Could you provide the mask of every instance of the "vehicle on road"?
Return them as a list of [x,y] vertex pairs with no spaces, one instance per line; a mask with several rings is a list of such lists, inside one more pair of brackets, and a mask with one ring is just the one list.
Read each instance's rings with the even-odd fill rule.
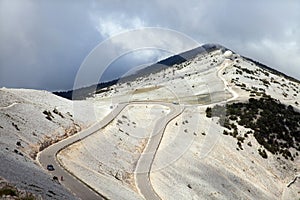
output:
[[47,170],[52,171],[54,171],[55,170],[52,164],[48,164],[47,166]]

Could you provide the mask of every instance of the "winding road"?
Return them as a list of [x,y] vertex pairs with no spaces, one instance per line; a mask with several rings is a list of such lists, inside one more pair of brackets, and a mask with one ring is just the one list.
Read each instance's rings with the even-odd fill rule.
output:
[[225,78],[223,78],[221,74],[224,69],[229,66],[232,65],[232,61],[228,59],[225,59],[221,65],[220,69],[217,70],[217,76],[222,80],[226,90],[228,90],[232,95],[232,97],[231,98],[226,100],[226,102],[232,101],[239,97],[238,93],[234,91],[231,87],[229,87],[228,83]]
[[[46,169],[48,164],[52,164],[56,170],[48,172],[53,176],[59,177],[63,176],[65,180],[60,182],[77,197],[81,199],[107,199],[107,198],[82,181],[73,174],[63,167],[57,159],[56,155],[63,149],[89,136],[104,127],[117,117],[120,113],[129,103],[121,103],[117,105],[115,109],[100,122],[93,125],[91,127],[80,132],[75,135],[69,137],[50,146],[38,153],[37,159],[41,166]],[[139,159],[135,172],[136,178],[136,182],[141,194],[147,199],[160,199],[152,187],[149,176],[150,174],[152,164],[157,150],[162,138],[165,128],[170,121],[177,116],[182,113],[183,109],[178,105],[174,105],[170,103],[158,102],[153,102],[130,102],[133,104],[157,104],[166,106],[171,109],[170,113],[156,123],[151,136],[149,139],[144,151]]]
[[16,102],[15,102],[7,106],[1,107],[0,108],[1,109],[7,109],[12,107],[20,103]]
[[173,119],[182,113],[184,109],[177,105],[177,106],[170,104],[162,103],[163,105],[167,105],[171,108],[171,112],[162,120],[158,120],[158,121],[155,125],[154,129],[151,136],[148,141],[147,145],[145,148],[138,161],[135,172],[135,177],[136,185],[140,192],[144,197],[146,199],[152,200],[161,199],[157,193],[155,191],[152,186],[150,178],[151,168],[157,151],[163,136],[164,131],[168,123]]
[[[139,102],[121,103],[116,106],[114,110],[101,121],[96,123],[89,128],[78,133],[48,147],[38,154],[37,159],[41,166],[46,169],[48,164],[52,164],[56,170],[49,172],[53,176],[64,176],[64,181],[60,182],[77,197],[81,199],[90,199],[94,200],[99,199],[107,199],[107,198],[89,186],[63,167],[56,158],[56,155],[63,149],[89,136],[104,127],[117,117],[120,113],[127,105],[139,103],[140,104],[157,104],[167,106],[171,110],[168,115],[157,122],[145,148],[138,161],[135,172],[135,177],[136,185],[141,195],[146,199],[156,200],[161,199],[157,193],[156,193],[151,184],[150,177],[151,167],[163,136],[164,131],[168,123],[183,112],[184,108],[183,106],[162,102]],[[237,98],[238,94],[229,87],[227,81],[221,77],[221,71],[231,64],[231,62],[223,62],[217,72],[217,76],[223,81],[225,88],[234,96],[226,101],[231,101]]]
[[115,109],[100,122],[93,125],[91,127],[80,132],[48,147],[42,151],[38,153],[37,159],[41,166],[46,169],[48,164],[52,164],[56,170],[49,172],[54,176],[60,177],[63,176],[65,180],[60,182],[73,193],[77,197],[81,199],[91,199],[95,200],[100,199],[107,199],[103,195],[99,193],[95,190],[79,179],[74,175],[66,170],[59,162],[55,156],[63,149],[83,139],[96,132],[100,129],[104,127],[114,119],[128,104],[118,104]]

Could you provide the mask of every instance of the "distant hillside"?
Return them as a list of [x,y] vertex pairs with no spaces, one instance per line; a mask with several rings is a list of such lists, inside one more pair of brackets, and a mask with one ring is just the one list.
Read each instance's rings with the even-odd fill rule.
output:
[[[53,94],[57,95],[70,100],[82,100],[92,96],[98,93],[106,92],[106,90],[102,90],[114,85],[118,83],[124,83],[133,81],[141,77],[146,77],[152,74],[158,73],[163,70],[173,66],[181,64],[189,60],[193,59],[199,55],[209,53],[216,50],[221,50],[224,54],[225,50],[231,50],[219,44],[206,44],[191,50],[169,57],[154,64],[139,70],[134,74],[120,78],[110,81],[97,84],[98,85],[93,85],[74,90],[63,91],[53,92]],[[283,73],[265,65],[259,62],[247,57],[241,56],[245,59],[255,64],[260,67],[269,71],[272,73],[285,77],[295,82],[300,83],[300,81]]]
[[[154,64],[144,68],[138,71],[134,74],[124,77],[116,79],[111,81],[105,82],[74,90],[63,91],[53,92],[53,94],[60,96],[67,99],[74,100],[80,100],[85,99],[92,96],[93,94],[99,92],[101,89],[106,88],[120,82],[120,83],[129,82],[137,79],[137,78],[146,76],[152,73],[157,73],[164,69],[168,68],[176,64],[180,64],[194,58],[200,54],[208,53],[215,50],[220,49],[226,50],[226,48],[220,45],[216,44],[206,44],[196,48],[170,57],[160,61]],[[77,95],[72,95],[75,94]],[[96,92],[95,91],[96,88]]]
[[157,73],[165,69],[173,66],[177,64],[177,65],[192,59],[201,54],[209,53],[215,50],[221,49],[225,51],[227,49],[222,46],[217,44],[206,44],[191,50],[169,57],[154,64],[144,68],[136,72],[135,74],[125,77],[122,78],[121,81],[126,82],[136,80],[136,78],[146,76],[152,73]]
[[53,94],[57,95],[70,100],[82,100],[92,96],[94,94],[95,90],[98,91],[104,88],[111,86],[115,84],[120,80],[118,79],[117,79],[107,82],[100,83],[96,85],[92,85],[87,87],[80,88],[80,89],[64,91],[53,92]]

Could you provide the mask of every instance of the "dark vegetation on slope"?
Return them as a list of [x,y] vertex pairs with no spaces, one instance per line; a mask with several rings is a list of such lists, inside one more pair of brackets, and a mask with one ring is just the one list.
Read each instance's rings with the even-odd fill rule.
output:
[[223,49],[225,53],[225,49],[223,46],[216,44],[206,44],[201,46],[185,52],[169,57],[156,63],[142,69],[136,72],[135,74],[123,78],[120,80],[125,82],[129,81],[132,81],[140,77],[149,76],[147,75],[157,73],[165,69],[173,66],[176,64],[180,64],[187,61],[192,59],[201,54],[209,53],[216,50],[221,49]]
[[[53,94],[72,100],[82,100],[87,98],[93,96],[93,94],[98,93],[105,92],[104,88],[105,89],[118,83],[130,82],[135,80],[140,77],[146,77],[150,74],[157,73],[165,69],[173,66],[176,64],[180,64],[196,57],[197,55],[202,54],[209,53],[213,51],[221,49],[224,52],[229,49],[221,45],[217,44],[206,44],[191,50],[184,52],[180,54],[169,57],[154,64],[144,68],[131,75],[106,82],[100,83],[86,87],[81,88],[73,90],[56,92],[53,92]],[[258,62],[246,57],[242,57],[245,59],[270,72],[284,77],[296,82],[300,83],[300,81],[296,79],[286,75],[278,71]]]
[[[23,191],[18,190],[16,187],[11,184],[5,182],[1,182],[0,185],[0,198],[3,199],[7,199],[24,200],[33,200],[38,199],[35,195],[29,192],[23,190]],[[6,196],[7,198],[4,197]]]
[[104,88],[114,85],[117,83],[118,83],[119,79],[117,79],[107,82],[100,83],[96,85],[92,85],[90,86],[77,89],[74,90],[64,91],[53,92],[53,94],[57,95],[70,100],[82,100],[92,96],[95,92],[95,91],[99,91]]
[[[224,135],[230,135],[238,139],[238,145],[242,150],[241,146],[248,134],[253,134],[259,144],[261,145],[271,153],[277,155],[281,154],[283,156],[288,159],[294,160],[300,150],[300,113],[295,111],[293,107],[281,104],[279,100],[274,99],[269,96],[265,95],[259,99],[252,98],[251,97],[247,103],[235,103],[224,106],[217,105],[212,108],[207,108],[206,113],[207,117],[219,117],[220,124],[228,130],[224,130]],[[248,132],[243,136],[239,136],[238,129],[236,123],[241,126],[252,129],[253,130]],[[259,150],[260,155],[265,158],[267,158],[266,152],[263,150]],[[292,148],[296,150],[295,154],[290,153]],[[247,145],[251,147],[251,143]]]

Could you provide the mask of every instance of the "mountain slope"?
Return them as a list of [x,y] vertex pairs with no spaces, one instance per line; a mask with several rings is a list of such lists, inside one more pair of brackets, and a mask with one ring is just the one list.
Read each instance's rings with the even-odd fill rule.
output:
[[52,180],[52,176],[43,170],[38,164],[35,159],[38,152],[50,145],[80,131],[83,128],[87,127],[94,119],[87,112],[89,108],[89,102],[76,102],[82,109],[74,109],[75,103],[65,99],[55,96],[49,92],[24,89],[12,89],[0,88],[0,134],[1,138],[0,147],[1,148],[0,155],[1,159],[0,166],[0,178],[20,189],[36,195],[36,198],[41,197],[44,199],[74,199],[75,197],[66,189]]
[[[300,127],[296,117],[299,109],[299,82],[269,68],[263,67],[216,44],[211,50],[196,53],[187,60],[175,58],[165,61],[166,65],[162,66],[157,70],[148,69],[147,75],[139,76],[131,80],[126,78],[113,85],[103,89],[103,92],[93,95],[98,101],[110,99],[113,103],[139,101],[144,102],[167,102],[184,107],[183,113],[171,121],[167,126],[152,165],[150,176],[152,186],[158,195],[163,199],[269,199],[294,199],[299,198],[299,182],[288,185],[299,173],[299,150],[297,144]],[[286,142],[281,140],[282,144],[278,152],[270,152],[271,148],[259,139],[257,131],[232,120],[229,124],[224,120],[224,116],[240,118],[241,116],[229,116],[230,108],[237,107],[234,103],[241,103],[245,107],[252,102],[251,98],[258,101],[263,97],[275,99],[269,102],[270,106],[265,112],[275,109],[275,101],[282,110],[282,118],[285,110],[293,107],[294,123],[292,131],[296,131],[286,141],[291,139],[296,141],[292,145],[285,147]],[[74,170],[77,164],[81,166],[81,174],[84,174],[83,168],[97,170],[92,167],[87,166],[86,163],[91,163],[95,166],[99,165],[104,166],[106,161],[101,159],[101,155],[94,151],[93,157],[85,157],[91,153],[84,147],[95,148],[106,148],[99,142],[91,142],[83,140],[80,146],[76,145],[68,147],[68,151],[63,157],[76,157],[76,165],[65,166]],[[115,173],[108,173],[106,167],[102,167],[106,170],[100,168],[94,173],[103,175],[108,179],[115,181]],[[116,137],[122,138],[124,127],[120,130],[115,126],[106,131]],[[120,163],[125,162],[126,154],[119,149],[112,153],[111,156],[117,155]],[[134,129],[126,128],[127,132],[126,141],[131,141],[131,137],[141,133]],[[213,109],[210,117],[206,110],[217,105],[221,106],[217,115]],[[129,187],[126,183],[126,178],[118,177],[118,183],[124,187]],[[126,120],[132,121],[134,116],[125,112],[123,115]],[[121,174],[126,174],[122,166],[112,169]],[[85,177],[86,182],[96,186],[95,180]],[[107,137],[106,142],[117,145],[111,138]],[[131,182],[130,187],[138,190],[138,186]],[[107,190],[96,185],[98,192]],[[266,139],[279,136],[270,132],[270,138],[264,137]],[[274,122],[270,121],[264,124],[271,127]],[[241,114],[244,108],[240,108],[236,113]],[[232,127],[232,133],[225,134],[230,131],[227,126]],[[264,114],[261,107],[257,107],[260,113]],[[292,122],[287,120],[286,126],[290,126]],[[126,143],[129,149],[135,147]],[[79,153],[86,156],[78,157]],[[101,130],[97,134],[102,135]],[[84,162],[79,161],[84,158]]]
[[[151,163],[151,171],[145,171],[149,177],[144,186],[151,187],[157,196],[164,199],[300,199],[300,183],[296,177],[300,173],[299,144],[300,126],[299,121],[300,85],[299,81],[252,60],[241,56],[220,45],[210,44],[166,59],[144,69],[131,76],[103,84],[93,91],[92,87],[79,90],[83,101],[69,101],[43,91],[4,89],[0,89],[0,115],[1,153],[0,176],[19,188],[41,196],[46,199],[73,199],[72,194],[60,185],[51,180],[51,175],[42,169],[35,161],[36,153],[47,146],[81,130],[105,116],[120,103],[127,104],[121,112],[106,126],[86,138],[63,149],[58,155],[59,160],[68,170],[99,192],[112,199],[141,199],[143,195],[136,181],[136,167],[141,156],[158,130],[164,130]],[[172,107],[177,107],[181,113],[169,122],[165,122],[165,116],[172,111]],[[167,123],[165,128],[156,125]]]

